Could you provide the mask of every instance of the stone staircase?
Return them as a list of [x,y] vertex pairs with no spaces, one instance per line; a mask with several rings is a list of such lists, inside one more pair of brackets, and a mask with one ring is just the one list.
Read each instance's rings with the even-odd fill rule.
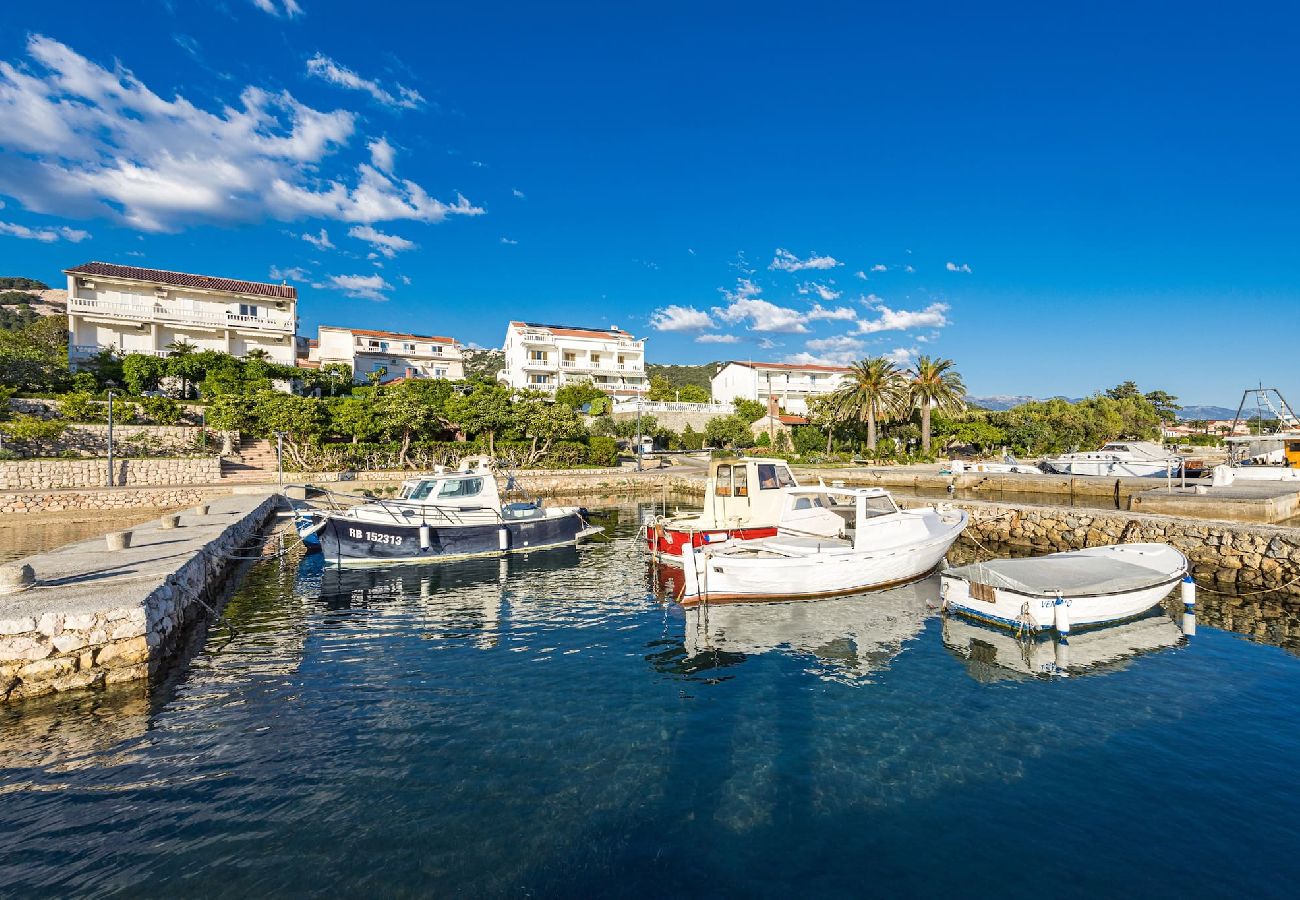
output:
[[221,477],[223,482],[242,483],[254,483],[275,482],[277,478],[277,459],[275,445],[266,439],[241,438],[238,454],[238,460],[226,458],[221,459]]

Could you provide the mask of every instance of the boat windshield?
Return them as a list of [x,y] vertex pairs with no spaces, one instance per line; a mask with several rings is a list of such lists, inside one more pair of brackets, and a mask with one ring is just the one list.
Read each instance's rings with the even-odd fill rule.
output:
[[788,468],[784,466],[775,464],[757,464],[757,472],[760,490],[771,490],[795,486],[795,482]]
[[437,487],[435,498],[440,499],[458,499],[476,496],[482,492],[483,486],[483,477],[470,477],[441,480],[428,480],[420,482],[410,494],[410,499],[417,500],[428,499]]
[[863,497],[861,501],[866,513],[866,517],[871,517],[888,514],[895,512],[897,508],[889,496],[879,496],[875,497]]

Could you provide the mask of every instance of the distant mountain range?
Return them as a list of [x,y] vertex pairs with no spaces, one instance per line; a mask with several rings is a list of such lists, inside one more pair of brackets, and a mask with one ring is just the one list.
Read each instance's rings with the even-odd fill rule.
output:
[[[980,397],[967,396],[966,402],[970,405],[993,411],[1004,411],[1026,403],[1052,398],[1038,398],[1030,396],[1021,396],[999,395],[1000,396]],[[1178,414],[1179,420],[1215,420],[1232,419],[1236,413],[1236,409],[1212,405],[1184,406]],[[1272,412],[1265,410],[1262,418],[1269,419],[1276,418]],[[1254,409],[1242,412],[1253,417]],[[1063,398],[1076,403],[1079,398]]]

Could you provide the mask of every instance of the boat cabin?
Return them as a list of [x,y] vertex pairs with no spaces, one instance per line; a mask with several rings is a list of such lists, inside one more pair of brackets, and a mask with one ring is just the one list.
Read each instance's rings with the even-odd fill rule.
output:
[[500,511],[502,506],[498,484],[490,468],[490,458],[482,456],[464,458],[453,472],[439,466],[432,474],[404,481],[399,498],[408,504],[425,505],[462,509],[489,509]]
[[787,462],[781,459],[744,457],[739,459],[715,461],[711,464],[702,518],[711,522],[712,526],[725,528],[736,522],[763,522],[776,523],[783,509],[783,489],[796,487],[797,483]]
[[778,524],[778,540],[796,537],[823,541],[829,538],[842,538],[850,542],[855,549],[899,543],[904,540],[923,536],[925,525],[921,519],[900,509],[890,494],[882,488],[838,488],[820,486],[793,488],[785,494],[785,505]]

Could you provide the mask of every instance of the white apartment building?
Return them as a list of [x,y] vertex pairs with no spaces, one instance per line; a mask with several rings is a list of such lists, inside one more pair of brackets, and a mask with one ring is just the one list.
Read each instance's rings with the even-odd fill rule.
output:
[[504,345],[505,367],[498,377],[512,387],[551,391],[568,384],[586,382],[616,397],[639,396],[649,390],[645,374],[644,339],[639,340],[620,328],[596,329],[512,321],[509,325]]
[[183,340],[202,350],[215,350],[242,357],[255,350],[263,350],[272,362],[294,365],[297,293],[295,287],[94,262],[66,270],[68,290],[67,306],[70,366],[104,349],[167,356],[169,344]]
[[807,401],[809,397],[829,394],[838,388],[849,368],[836,366],[731,361],[720,367],[711,382],[712,397],[715,403],[731,403],[736,399],[755,400],[766,403],[770,397],[775,397],[778,405],[788,413],[796,415],[806,415],[808,411]]
[[308,350],[308,363],[320,365],[335,363],[347,364],[352,368],[354,381],[364,384],[372,373],[378,372],[382,382],[399,378],[433,378],[460,380],[464,378],[462,346],[454,338],[320,325],[317,340]]

